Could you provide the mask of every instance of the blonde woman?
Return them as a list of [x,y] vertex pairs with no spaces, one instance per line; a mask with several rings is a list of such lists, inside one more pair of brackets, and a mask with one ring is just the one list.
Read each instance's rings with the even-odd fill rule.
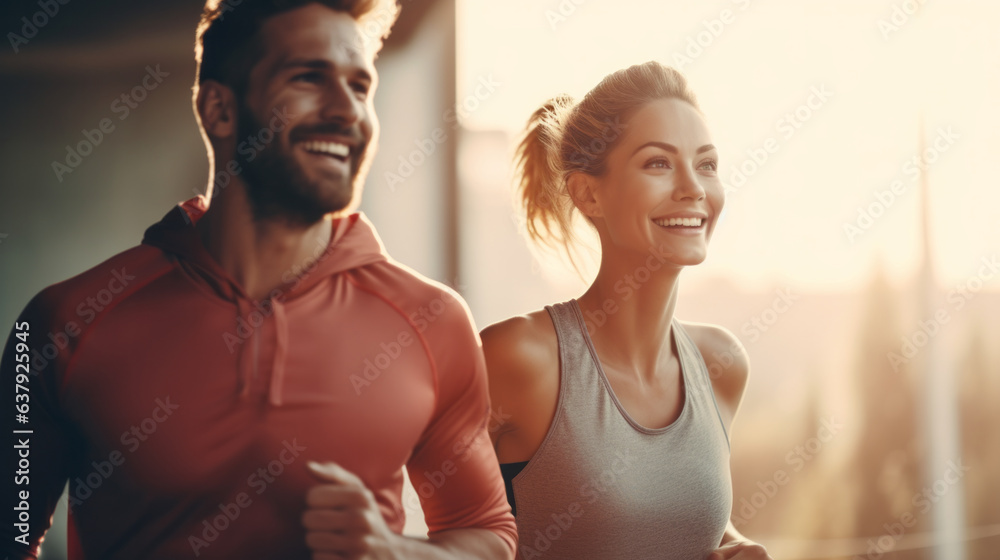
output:
[[718,155],[694,96],[679,72],[652,61],[610,74],[577,104],[565,97],[555,98],[533,114],[518,152],[519,190],[532,240],[573,251],[575,213],[589,221],[601,242],[600,270],[588,290],[578,298],[495,324],[482,331],[494,412],[506,421],[492,435],[518,525],[520,558],[602,559],[769,559],[763,547],[744,538],[729,521],[732,503],[729,434],[748,378],[748,356],[736,338],[722,327],[678,321],[674,316],[680,271],[702,262],[724,204],[723,188],[717,173]]

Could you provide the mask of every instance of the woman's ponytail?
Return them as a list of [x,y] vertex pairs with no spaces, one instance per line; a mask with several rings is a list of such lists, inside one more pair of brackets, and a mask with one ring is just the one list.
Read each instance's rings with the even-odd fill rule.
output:
[[556,249],[570,249],[572,238],[573,204],[564,186],[565,174],[561,161],[561,150],[564,127],[574,106],[573,100],[567,94],[550,99],[533,113],[528,121],[525,133],[516,151],[517,195],[525,213],[525,226],[530,239],[537,243]]

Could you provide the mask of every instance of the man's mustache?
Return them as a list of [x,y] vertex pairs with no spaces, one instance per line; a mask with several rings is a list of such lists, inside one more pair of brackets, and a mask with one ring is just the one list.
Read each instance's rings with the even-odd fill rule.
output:
[[346,127],[334,124],[321,124],[323,125],[305,126],[301,126],[291,131],[290,139],[293,143],[315,135],[336,136],[341,141],[351,146],[353,152],[358,152],[366,148],[367,142],[356,126],[352,126]]

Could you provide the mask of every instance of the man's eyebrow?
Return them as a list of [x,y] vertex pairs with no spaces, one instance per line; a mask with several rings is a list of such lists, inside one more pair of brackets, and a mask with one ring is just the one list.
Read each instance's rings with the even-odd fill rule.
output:
[[[668,143],[656,141],[650,141],[640,146],[634,150],[633,155],[646,147],[653,146],[658,147],[668,152],[676,154],[680,152],[677,147]],[[707,144],[700,147],[696,150],[696,154],[700,154],[717,148],[711,144]]]
[[325,69],[331,67],[332,65],[329,61],[321,59],[292,58],[283,61],[276,67],[279,69],[297,68],[302,67],[316,69]]

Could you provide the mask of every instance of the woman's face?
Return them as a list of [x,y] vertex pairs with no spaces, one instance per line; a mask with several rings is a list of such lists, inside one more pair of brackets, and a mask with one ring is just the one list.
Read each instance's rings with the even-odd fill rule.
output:
[[718,155],[701,114],[687,102],[677,99],[660,99],[646,104],[632,116],[620,143],[609,152],[604,176],[591,178],[596,182],[593,194],[599,216],[592,217],[600,233],[604,252],[654,254],[677,266],[700,264],[705,259],[709,240],[724,203],[724,190],[717,173]]

